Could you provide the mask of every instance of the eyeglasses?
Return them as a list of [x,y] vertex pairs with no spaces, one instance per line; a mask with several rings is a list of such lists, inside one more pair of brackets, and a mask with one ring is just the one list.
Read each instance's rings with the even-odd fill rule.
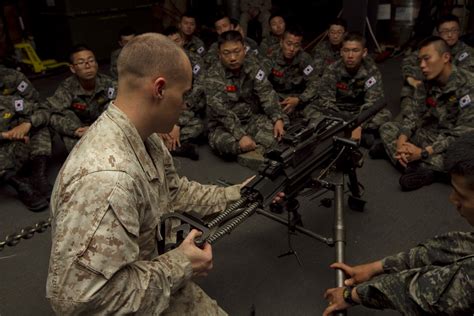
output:
[[439,33],[440,35],[457,34],[461,31],[459,30],[461,29],[455,28],[451,29],[445,29],[439,30]]
[[96,62],[96,60],[92,58],[87,60],[82,60],[76,63],[73,64],[76,66],[81,67],[85,67],[87,63],[90,67],[90,65],[94,65]]

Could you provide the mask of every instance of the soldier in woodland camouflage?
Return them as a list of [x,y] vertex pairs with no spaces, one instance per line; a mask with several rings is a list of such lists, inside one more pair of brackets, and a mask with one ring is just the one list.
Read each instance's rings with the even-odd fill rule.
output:
[[[383,309],[394,309],[406,316],[429,315],[472,315],[474,308],[474,232],[452,232],[432,238],[407,251],[370,263],[352,267],[342,263],[333,263],[331,267],[343,270],[348,277],[345,283],[346,287],[328,289],[325,294],[325,298],[329,301],[329,305],[322,315],[327,316],[337,311],[344,310],[356,304],[361,304],[368,308]],[[471,226],[474,226],[474,132],[463,135],[448,147],[446,154],[445,166],[451,176],[452,192],[449,198],[459,212]]]
[[[381,73],[373,62],[367,60],[367,50],[365,47],[365,39],[356,33],[348,33],[344,39],[342,49],[342,59],[332,64],[325,70],[320,82],[320,89],[319,98],[308,114],[312,120],[318,121],[322,114],[339,117],[349,120],[355,117],[365,110],[384,98],[383,86]],[[375,140],[378,136],[378,129],[384,123],[388,122],[391,118],[391,113],[386,109],[382,109],[372,120],[356,128],[352,133],[352,138],[361,141],[362,145],[369,148],[374,144]]]
[[[51,155],[51,136],[48,127],[50,113],[45,103],[40,102],[39,93],[22,73],[15,70],[0,66],[0,87],[2,94],[0,103],[0,130],[1,134],[0,141],[0,179],[10,184],[18,191],[20,200],[30,209],[36,211],[44,209],[48,204],[46,200],[50,196],[52,187],[47,178],[47,165]],[[17,173],[28,161],[31,165],[31,178],[18,178]]]
[[341,52],[342,42],[346,33],[347,29],[347,24],[345,20],[337,18],[329,23],[328,34],[328,39],[321,42],[313,48],[312,53],[313,58],[316,69],[320,71],[319,74],[321,76],[326,68],[330,65],[337,61],[341,60]]
[[273,50],[280,48],[280,42],[284,34],[286,27],[286,23],[282,15],[278,14],[274,14],[269,18],[270,34],[263,38],[260,44],[260,51],[264,56],[268,56],[272,54]]
[[120,30],[118,43],[120,47],[112,52],[111,54],[110,61],[110,73],[111,77],[115,80],[117,80],[117,60],[122,48],[135,36],[136,36],[136,31],[132,28],[128,26]]
[[[159,254],[158,243],[164,237],[160,221],[161,215],[175,211],[193,211],[205,215],[221,211],[231,202],[240,198],[241,184],[223,188],[197,183],[178,176],[171,156],[157,133],[169,133],[184,108],[183,96],[191,88],[192,70],[184,51],[164,36],[156,33],[147,33],[135,37],[123,50],[118,61],[119,85],[117,98],[89,130],[69,155],[58,176],[51,202],[52,232],[52,246],[46,292],[54,311],[59,315],[225,315],[224,311],[193,282],[190,278],[206,275],[212,267],[212,248],[207,242],[201,250],[193,242],[200,233],[193,229],[178,248]],[[152,60],[146,56],[156,56]]]
[[275,49],[267,59],[266,68],[269,74],[268,78],[279,97],[281,107],[284,112],[288,114],[303,113],[307,105],[316,97],[318,88],[318,71],[315,67],[309,54],[308,54],[301,49],[301,45],[303,38],[303,34],[300,28],[290,26],[285,32],[281,41],[279,49]]
[[111,78],[102,74],[98,74],[98,65],[93,52],[85,46],[80,45],[74,48],[70,56],[70,69],[73,74],[59,85],[53,96],[48,98],[51,108],[52,113],[50,121],[50,125],[61,137],[68,151],[71,151],[78,140],[82,137],[89,127],[101,114],[105,109],[109,101],[115,98],[116,90],[116,82]]
[[243,41],[241,34],[235,31],[228,31],[219,36],[219,50],[221,62],[210,68],[206,77],[205,89],[209,122],[209,141],[211,148],[221,155],[233,157],[240,154],[251,152],[248,156],[252,156],[258,146],[260,152],[258,156],[263,160],[261,152],[275,145],[283,133],[283,124],[284,115],[278,103],[278,98],[271,86],[263,69],[251,59],[245,57]]
[[451,58],[449,48],[440,37],[430,37],[420,44],[419,56],[421,70],[424,75],[423,88],[415,90],[412,104],[404,111],[402,121],[385,123],[380,129],[381,137],[389,158],[393,163],[402,167],[405,173],[400,179],[400,184],[403,190],[413,190],[432,183],[442,177],[440,173],[444,172],[443,160],[450,143],[463,134],[474,130],[474,74],[462,68],[457,67],[450,62]]
[[[463,68],[471,72],[474,72],[474,49],[459,40],[460,32],[460,26],[459,19],[453,15],[447,15],[440,18],[437,26],[437,30],[441,38],[445,40],[450,49],[452,63],[459,68]],[[401,93],[401,108],[403,113],[406,110],[410,111],[409,107],[412,104],[415,91],[414,90],[418,88],[422,89],[423,85],[422,82],[424,78],[419,66],[418,57],[419,51],[416,50],[402,61],[402,72],[404,83]]]

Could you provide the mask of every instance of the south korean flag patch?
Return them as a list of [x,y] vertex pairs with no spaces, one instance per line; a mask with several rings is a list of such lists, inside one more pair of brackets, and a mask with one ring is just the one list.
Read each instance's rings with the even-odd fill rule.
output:
[[466,52],[464,52],[458,57],[458,61],[462,61],[468,57],[470,55]]
[[24,110],[24,103],[23,99],[16,99],[18,100],[14,100],[14,107],[16,112],[20,112]]
[[262,81],[264,79],[265,75],[264,71],[260,69],[257,73],[255,78],[260,81]]
[[115,89],[113,87],[109,87],[107,93],[108,99],[111,100],[115,97]]
[[368,89],[370,88],[377,82],[375,78],[373,76],[369,78],[365,83],[365,88]]
[[199,64],[195,64],[197,65],[194,65],[193,70],[193,74],[196,75],[198,74],[201,68]]
[[463,108],[471,104],[471,99],[469,95],[466,95],[460,99],[459,102],[460,107]]
[[308,65],[303,71],[303,73],[307,76],[311,73],[313,72],[314,68],[310,65]]
[[250,49],[249,45],[248,47],[247,45],[245,48],[245,54],[247,54],[247,53]]
[[28,83],[24,81],[20,81],[22,82],[17,86],[17,90],[21,92],[24,92],[28,87]]
[[202,54],[204,51],[205,50],[203,46],[202,46],[198,48],[197,51],[198,54]]

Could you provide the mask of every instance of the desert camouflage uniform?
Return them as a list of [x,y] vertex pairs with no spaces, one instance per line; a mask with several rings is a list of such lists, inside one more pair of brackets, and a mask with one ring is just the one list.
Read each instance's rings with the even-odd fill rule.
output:
[[22,100],[25,104],[25,112],[18,116],[19,120],[13,119],[14,125],[10,125],[8,129],[12,128],[20,123],[27,121],[33,124],[30,132],[30,141],[28,145],[32,157],[43,156],[51,156],[52,149],[51,140],[51,134],[48,128],[50,113],[48,104],[40,101],[40,97],[39,93],[23,73],[17,71],[0,65],[0,91],[3,96],[11,96],[18,100]]
[[253,59],[245,58],[241,71],[238,75],[226,69],[220,62],[209,69],[205,84],[205,89],[209,122],[209,143],[212,148],[222,155],[236,155],[241,152],[238,142],[243,136],[248,135],[259,145],[266,149],[274,146],[276,142],[273,136],[273,126],[276,121],[285,118],[278,103],[278,98],[269,81],[263,69]]
[[117,62],[119,55],[122,49],[123,48],[120,48],[115,50],[111,53],[110,62],[110,76],[115,80],[117,80],[118,79]]
[[243,34],[247,34],[248,21],[252,18],[251,17],[248,12],[252,9],[254,10],[258,10],[259,13],[257,17],[261,25],[262,29],[262,37],[268,36],[270,27],[269,26],[270,11],[272,8],[272,4],[271,0],[241,0],[240,3],[241,14],[240,17],[240,24],[245,33]]
[[144,142],[126,115],[115,106],[111,104],[103,115],[96,121],[69,155],[58,176],[51,201],[52,231],[52,245],[46,293],[57,315],[225,315],[224,311],[197,286],[191,281],[192,269],[189,259],[178,248],[165,253],[158,253],[158,243],[163,237],[160,226],[160,219],[163,214],[175,211],[194,211],[204,215],[222,211],[228,203],[240,198],[240,185],[224,188],[196,183],[177,176],[172,157],[157,134],[153,134]]
[[320,43],[314,47],[312,51],[313,61],[314,64],[319,71],[319,75],[321,76],[327,67],[337,61],[341,60],[340,47],[334,48],[328,40],[325,40]]
[[116,92],[116,82],[106,75],[98,74],[96,80],[96,85],[93,93],[85,93],[76,76],[71,76],[61,83],[53,95],[47,99],[51,105],[52,113],[50,121],[52,126],[59,134],[63,140],[67,150],[70,151],[79,139],[74,134],[75,130],[80,127],[89,126],[96,120],[105,109],[109,101],[115,98]]
[[297,97],[301,100],[296,109],[297,112],[303,112],[306,106],[317,96],[318,90],[318,72],[309,54],[301,50],[294,57],[291,62],[287,62],[283,54],[281,47],[277,48],[279,49],[274,50],[270,56],[266,59],[266,70],[269,74],[268,78],[278,95],[280,100],[290,97]]
[[[401,92],[401,109],[403,113],[406,109],[408,105],[409,107],[413,100],[414,88],[406,82],[406,77],[412,77],[417,80],[423,80],[424,77],[419,66],[418,55],[419,51],[416,50],[402,61],[402,72],[404,83]],[[462,41],[458,41],[452,48],[451,46],[452,63],[459,68],[464,68],[474,73],[474,49],[467,45]]]
[[[368,61],[364,58],[360,67],[355,75],[350,75],[347,71],[342,59],[332,64],[325,70],[320,82],[320,97],[308,115],[313,119],[318,119],[321,114],[340,117],[346,120],[350,120],[358,115],[366,109],[372,106],[377,102],[384,99],[383,85],[381,73],[372,61]],[[390,110],[382,109],[372,120],[364,124],[363,127],[368,129],[377,130],[382,124],[388,122],[391,118]]]
[[380,129],[380,134],[385,147],[390,158],[395,165],[397,161],[394,157],[396,153],[396,141],[401,133],[406,135],[411,143],[424,148],[428,146],[433,146],[434,153],[426,161],[422,161],[423,167],[438,171],[443,171],[443,156],[450,143],[463,134],[474,131],[474,74],[466,70],[453,65],[452,72],[446,85],[442,88],[425,81],[423,88],[415,90],[414,101],[405,111],[402,122],[390,122],[383,125]]
[[385,274],[355,287],[363,305],[370,308],[383,309],[394,309],[407,316],[428,315],[471,315],[474,311],[474,234],[470,232],[453,232],[441,235],[427,241],[408,251],[386,258],[382,261]]
[[184,48],[186,52],[192,52],[197,54],[201,56],[201,57],[205,55],[206,53],[204,42],[198,37],[194,35],[193,34],[191,38],[189,41],[185,42],[183,48]]

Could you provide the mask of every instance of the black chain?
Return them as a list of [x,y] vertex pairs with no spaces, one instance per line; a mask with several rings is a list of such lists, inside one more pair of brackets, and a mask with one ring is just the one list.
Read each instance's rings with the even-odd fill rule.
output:
[[5,246],[13,247],[20,243],[21,239],[29,239],[33,237],[35,233],[42,233],[46,231],[51,225],[51,217],[46,220],[42,220],[32,226],[28,226],[21,229],[20,233],[15,232],[11,234],[6,236],[4,241],[0,241],[0,252],[4,250]]

